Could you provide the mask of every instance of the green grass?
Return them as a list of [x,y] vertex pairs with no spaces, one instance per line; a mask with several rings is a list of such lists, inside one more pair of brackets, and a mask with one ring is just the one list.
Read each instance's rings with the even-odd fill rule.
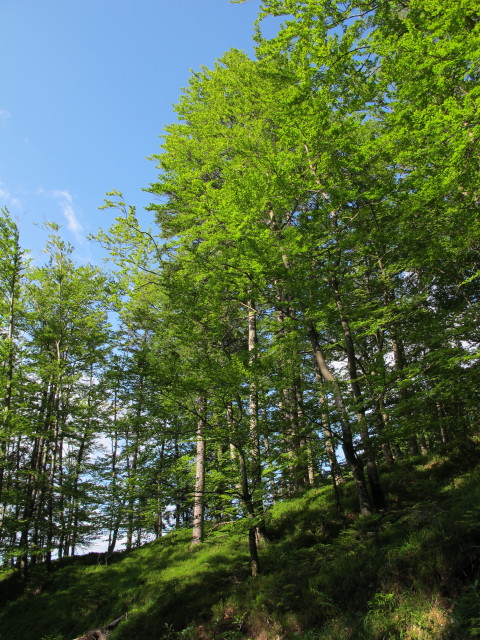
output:
[[263,574],[254,579],[248,576],[248,553],[245,534],[231,527],[211,529],[204,544],[192,549],[189,530],[181,530],[132,552],[115,555],[107,566],[96,563],[94,557],[57,563],[51,575],[37,567],[23,586],[15,575],[2,574],[0,584],[0,640],[70,640],[95,627],[100,627],[127,612],[129,617],[112,632],[110,640],[208,640],[281,640],[469,640],[480,637],[480,469],[453,455],[424,460],[408,461],[381,475],[390,506],[386,513],[360,518],[353,513],[352,483],[345,482],[341,488],[345,512],[340,515],[335,508],[330,488],[313,489],[296,498],[274,505],[267,514],[268,541],[260,549]]

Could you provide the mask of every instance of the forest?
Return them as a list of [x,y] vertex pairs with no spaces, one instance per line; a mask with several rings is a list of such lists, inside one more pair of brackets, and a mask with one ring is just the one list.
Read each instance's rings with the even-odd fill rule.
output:
[[[108,260],[104,268],[76,263],[75,252],[52,223],[43,265],[31,260],[8,209],[0,214],[0,555],[4,567],[26,579],[41,567],[47,571],[103,538],[107,555],[187,532],[190,549],[202,548],[218,529],[246,541],[248,573],[257,581],[266,573],[261,551],[269,545],[268,515],[284,503],[320,489],[332,496],[332,519],[350,512],[361,523],[391,512],[395,494],[409,484],[407,473],[392,475],[404,465],[456,450],[458,473],[477,459],[479,442],[480,246],[480,12],[476,0],[264,0],[255,28],[256,59],[230,49],[210,68],[194,71],[176,106],[177,122],[166,126],[161,149],[152,159],[158,166],[158,181],[148,186],[156,225],[145,229],[134,205],[124,201],[121,190],[107,194],[102,218],[108,223],[91,239],[104,247]],[[262,21],[275,18],[281,25],[272,39],[262,36]],[[393,634],[337,637],[401,638]]]

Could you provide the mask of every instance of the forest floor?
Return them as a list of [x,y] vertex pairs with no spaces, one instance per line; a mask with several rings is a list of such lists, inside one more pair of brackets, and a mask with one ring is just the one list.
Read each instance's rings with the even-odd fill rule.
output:
[[381,474],[388,506],[387,512],[361,518],[356,515],[352,484],[347,481],[341,486],[342,512],[337,511],[330,486],[309,490],[297,497],[273,505],[266,514],[268,539],[260,548],[262,574],[253,579],[249,574],[247,535],[241,522],[210,527],[204,544],[191,547],[191,530],[178,530],[131,552],[114,553],[106,564],[104,555],[90,554],[56,562],[50,574],[42,567],[34,567],[25,585],[15,573],[3,572],[0,582],[0,640],[74,640],[91,629],[100,629],[124,614],[128,615],[108,634],[109,640],[413,640],[471,640],[480,636],[480,469],[478,452],[466,454],[458,449],[434,457],[410,459]]

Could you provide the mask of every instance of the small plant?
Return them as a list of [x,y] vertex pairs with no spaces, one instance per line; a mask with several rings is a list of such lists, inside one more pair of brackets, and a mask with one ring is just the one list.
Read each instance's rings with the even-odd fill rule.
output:
[[380,609],[390,611],[395,607],[395,595],[392,593],[376,593],[372,599],[368,603],[370,609]]

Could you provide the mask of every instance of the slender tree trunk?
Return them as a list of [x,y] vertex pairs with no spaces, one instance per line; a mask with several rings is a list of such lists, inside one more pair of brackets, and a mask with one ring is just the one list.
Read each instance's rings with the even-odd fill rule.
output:
[[[251,450],[251,455],[253,471],[253,480],[260,488],[261,482],[260,452],[259,429],[259,409],[257,384],[255,380],[250,381],[249,396],[249,419]],[[253,371],[255,377],[254,369],[257,356],[256,352],[257,346],[256,314],[257,314],[254,300],[250,299],[248,302],[248,339],[249,364]]]
[[331,429],[328,409],[324,389],[325,382],[318,366],[317,361],[315,357],[314,362],[315,377],[317,382],[319,398],[319,403],[321,414],[321,423],[325,447],[331,470],[332,477],[335,485],[343,481],[339,464],[337,458],[334,441],[334,437]]
[[342,446],[346,460],[352,472],[355,486],[359,503],[360,513],[364,515],[371,513],[370,502],[364,476],[364,468],[362,463],[355,451],[351,429],[345,409],[343,404],[343,400],[338,382],[331,372],[327,365],[319,344],[318,335],[313,323],[309,323],[308,330],[315,359],[320,373],[327,383],[331,385],[333,396],[341,427],[342,435]]
[[127,517],[127,533],[126,550],[130,550],[133,545],[135,510],[137,479],[137,465],[138,459],[139,439],[138,428],[136,424],[133,439],[133,453],[131,461],[128,466],[128,484]]
[[[439,428],[440,435],[442,444],[447,444],[450,440],[450,436],[448,426],[448,416],[447,412],[443,403],[437,401],[436,404],[437,416]],[[421,444],[421,449],[427,449],[426,444],[427,443]],[[423,438],[424,442],[426,440]]]
[[[404,370],[406,363],[404,346],[399,332],[396,320],[392,320],[390,328],[392,349],[394,364],[394,369],[400,374]],[[385,268],[382,258],[378,256],[377,261],[384,283],[384,291],[383,295],[385,305],[390,305],[395,299],[395,292],[390,280],[390,277]],[[408,407],[409,401],[413,394],[412,389],[406,388],[402,384],[399,391],[401,402],[407,407],[406,411],[409,418],[411,413]],[[415,456],[419,455],[419,447],[416,435],[412,433],[408,438],[407,441],[411,455]]]
[[[178,492],[176,492],[175,501],[175,510],[174,514],[175,522],[175,528],[178,529],[181,523],[181,515],[182,505],[178,496]],[[178,439],[176,437],[174,441],[174,447],[175,461],[179,460],[180,455],[178,443]]]
[[204,534],[205,485],[205,465],[206,455],[205,426],[207,406],[207,399],[203,396],[198,399],[198,415],[196,437],[196,453],[195,476],[194,501],[193,514],[193,536],[192,541],[194,545],[203,542]]
[[[163,533],[163,512],[162,489],[161,481],[162,481],[164,461],[166,438],[162,436],[160,454],[158,462],[156,487],[157,495],[157,512],[154,526],[156,539],[162,537]],[[166,423],[163,424],[164,430],[166,427]]]
[[[12,268],[8,284],[9,309],[7,335],[8,347],[7,358],[3,366],[6,371],[6,385],[2,410],[2,414],[0,417],[0,505],[4,500],[4,482],[7,460],[7,452],[9,440],[9,427],[13,388],[14,368],[14,344],[16,320],[16,298],[18,283],[20,278],[21,262],[21,252],[19,244],[19,234],[17,226],[14,225],[13,237],[14,251]],[[0,513],[0,530],[2,527],[3,521],[4,509]]]
[[[338,382],[329,369],[327,365],[320,347],[318,335],[313,322],[307,320],[307,332],[311,342],[315,360],[321,375],[326,382],[331,385],[332,391],[342,430],[342,446],[346,460],[352,472],[359,502],[359,506],[361,514],[369,514],[371,510],[370,502],[364,476],[363,464],[356,454],[353,442],[352,433],[345,410]],[[282,241],[281,232],[275,218],[274,211],[269,211],[270,227],[277,237]],[[283,246],[280,247],[284,267],[287,271],[291,270],[290,262]],[[304,146],[306,151],[310,169],[316,180],[320,183],[316,175],[314,166],[309,156],[309,150],[306,144]],[[304,316],[306,309],[302,309]]]
[[344,341],[347,358],[347,363],[352,394],[356,405],[357,418],[359,425],[360,433],[367,463],[367,475],[375,509],[380,510],[386,509],[383,494],[380,482],[375,457],[375,453],[368,432],[366,421],[363,395],[361,389],[358,379],[355,349],[350,325],[345,315],[337,277],[333,274],[332,281],[332,285],[335,301],[339,315],[344,337]]
[[78,539],[78,528],[80,516],[79,482],[86,448],[86,443],[87,435],[86,430],[84,430],[80,442],[75,461],[74,474],[74,479],[72,491],[72,504],[71,508],[72,518],[72,522],[69,528],[69,538],[70,554],[74,555]]
[[328,410],[326,405],[327,401],[323,390],[324,380],[322,376],[316,359],[314,359],[314,368],[318,389],[321,414],[321,419],[325,448],[330,466],[330,470],[337,509],[340,513],[342,509],[338,486],[343,480],[337,458],[335,448],[333,442],[333,436],[330,425]]
[[46,503],[47,501],[47,511],[46,550],[45,554],[47,569],[48,571],[51,567],[52,549],[54,537],[54,517],[55,483],[57,467],[58,440],[59,432],[59,425],[58,421],[59,417],[57,410],[55,419],[53,437],[51,444],[50,442],[48,483]]
[[[268,473],[268,487],[272,504],[278,501],[279,495],[278,497],[277,485],[275,477],[275,473],[272,468]],[[263,439],[263,443],[265,452],[266,459],[269,460],[270,454],[270,446],[269,439],[266,434]]]
[[[42,398],[37,418],[40,434],[35,438],[30,461],[22,519],[23,521],[20,534],[20,543],[21,555],[19,559],[19,566],[24,576],[26,576],[29,557],[29,549],[33,546],[39,549],[39,529],[40,519],[44,517],[45,478],[46,470],[47,451],[53,402],[56,392],[56,387],[52,380],[44,382],[42,393]],[[33,556],[30,561],[35,564],[37,557]]]
[[395,462],[395,458],[391,444],[383,435],[388,426],[389,418],[384,403],[384,396],[382,392],[378,397],[375,412],[377,417],[379,434],[382,438],[381,447],[383,455],[384,461],[388,467],[392,468]]
[[107,553],[110,554],[114,553],[121,521],[121,508],[118,493],[118,472],[117,468],[118,448],[118,390],[115,385],[113,400],[113,438],[111,464],[112,481],[110,489],[110,508],[109,531],[109,537]]
[[[258,514],[255,509],[255,504],[252,493],[249,488],[247,470],[245,457],[241,449],[237,447],[237,452],[240,468],[241,498],[247,513],[247,518],[253,521]],[[257,527],[254,522],[249,528],[248,535],[249,550],[251,571],[251,576],[256,577],[260,572],[260,564],[258,552],[258,547],[257,543],[258,539]]]
[[[262,479],[259,424],[259,411],[258,390],[257,383],[255,379],[256,374],[255,365],[257,358],[257,312],[254,299],[250,298],[247,303],[248,309],[248,341],[249,363],[254,379],[250,382],[249,397],[249,423],[251,459],[252,463],[252,492],[254,496],[254,507],[256,512],[259,516],[263,514]],[[257,539],[261,540],[265,538],[263,519],[260,521],[256,528]]]
[[[238,454],[237,446],[232,441],[236,438],[236,431],[235,426],[233,405],[232,402],[228,402],[226,409],[226,415],[228,428],[230,435],[229,445],[230,455],[231,460],[236,470],[239,469],[240,464]],[[243,491],[240,477],[240,473],[235,482],[235,489],[238,495],[241,496]]]
[[301,383],[299,379],[295,385],[295,389],[297,412],[297,423],[299,427],[299,434],[300,438],[299,442],[302,461],[303,478],[306,485],[312,487],[315,483],[315,473],[313,455],[311,444],[311,434],[307,432],[307,429],[304,412],[304,404]]

